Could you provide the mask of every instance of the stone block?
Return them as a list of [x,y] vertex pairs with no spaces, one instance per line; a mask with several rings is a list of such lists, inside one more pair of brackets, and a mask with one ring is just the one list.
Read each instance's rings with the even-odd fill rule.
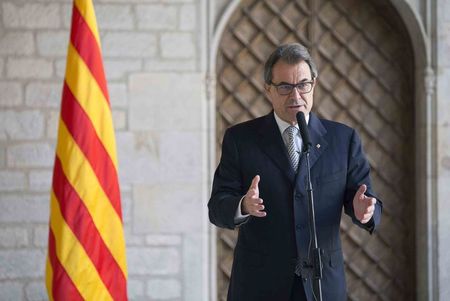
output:
[[196,6],[192,4],[185,4],[180,7],[179,20],[179,29],[182,31],[191,31],[195,30],[196,26],[197,18]]
[[11,227],[5,226],[0,228],[0,247],[5,248],[18,248],[27,246],[29,241],[28,238],[28,233],[26,228],[18,227]]
[[139,29],[169,30],[175,29],[177,25],[177,7],[168,5],[160,5],[157,4],[153,5],[136,5],[137,23]]
[[134,300],[139,297],[143,297],[144,295],[144,283],[142,280],[132,279],[129,278],[127,283],[127,287],[128,297],[130,300]]
[[53,74],[53,67],[51,62],[47,60],[43,59],[21,58],[9,58],[6,65],[7,75],[8,78],[27,79],[34,79],[32,78],[41,79],[45,79],[50,78]]
[[169,299],[177,298],[181,297],[181,285],[179,279],[152,279],[147,282],[147,295],[151,298],[164,300]]
[[31,32],[27,32],[8,32],[3,35],[0,39],[0,55],[18,55],[16,56],[25,55],[31,55],[34,51],[34,44],[33,35]]
[[175,248],[151,248],[127,247],[127,257],[129,276],[148,275],[171,275],[178,274],[180,270],[180,258],[179,251]]
[[[0,191],[17,191],[24,190],[26,186],[26,177],[24,172],[18,171],[14,171],[0,170]],[[1,118],[1,113],[0,116]]]
[[6,165],[6,149],[5,147],[0,145],[0,167],[5,167]]
[[62,94],[63,84],[62,82],[54,83],[32,82],[26,86],[25,95],[25,102],[27,106],[33,107],[48,108],[46,107],[56,108],[60,106]]
[[31,29],[46,28],[56,28],[60,26],[60,12],[59,5],[55,3],[43,4],[45,3],[23,3],[5,2],[2,4],[3,12],[3,23],[6,28],[27,28]]
[[132,29],[134,16],[131,10],[131,6],[127,5],[116,5],[96,5],[95,7],[98,24],[98,28],[103,30],[108,29]]
[[123,190],[121,189],[122,194],[121,199],[122,217],[124,223],[128,223],[131,222],[131,215],[132,202],[131,198],[127,196],[124,196]]
[[152,72],[153,71],[166,71],[164,72],[171,71],[195,71],[197,66],[195,59],[145,59],[144,66],[144,70]]
[[50,192],[52,183],[52,176],[53,174],[51,170],[31,170],[29,173],[29,190],[31,191],[44,192]]
[[[450,67],[450,59],[448,55],[448,51],[450,51],[450,20],[446,21],[441,21],[438,27],[437,28],[438,34],[437,41],[437,55],[440,62],[438,67]],[[440,10],[443,11],[447,16],[447,11]]]
[[105,59],[104,61],[105,75],[108,81],[111,80],[115,80],[126,79],[129,74],[138,71],[142,70],[142,61],[139,59],[127,59],[111,60]]
[[62,12],[61,16],[62,18],[63,27],[69,29],[71,25],[72,13],[73,9],[73,5],[71,4],[63,4],[61,8]]
[[70,35],[69,31],[49,31],[45,32],[38,32],[36,36],[37,46],[38,51],[39,55],[43,56],[52,57],[66,57],[67,55],[68,47],[70,39]]
[[46,248],[48,245],[48,239],[49,229],[48,225],[44,225],[46,226],[34,226],[33,229],[33,244],[37,247],[42,248]]
[[195,58],[196,48],[194,41],[194,38],[191,33],[162,33],[161,36],[161,53],[163,58],[175,58],[173,59],[182,58]]
[[125,223],[124,226],[124,231],[125,235],[126,243],[127,246],[131,246],[138,247],[143,246],[145,245],[144,238],[143,236],[139,235],[134,235],[131,230],[131,225],[130,225],[127,223]]
[[46,136],[47,138],[56,139],[57,137],[59,122],[60,116],[60,112],[55,110],[52,110],[47,112],[46,117]]
[[129,129],[135,131],[148,130],[159,132],[169,129],[174,130],[200,130],[202,127],[202,99],[204,98],[203,85],[203,76],[199,73],[158,73],[136,74],[130,76],[129,87],[129,98],[130,102],[129,111]]
[[37,250],[31,249],[27,250],[21,249],[19,250],[0,250],[0,265],[3,269],[0,269],[0,280],[25,278],[32,277],[42,277],[45,273],[46,251],[42,250]]
[[4,59],[2,58],[0,58],[0,78],[3,78],[4,73],[3,69],[4,71]]
[[151,57],[155,56],[157,49],[157,35],[150,33],[122,32],[109,33],[111,32],[105,34],[102,40],[103,50],[104,57],[118,57],[122,58]]
[[169,131],[160,133],[159,145],[160,161],[160,178],[162,183],[199,183],[202,179],[202,167],[203,163],[202,158],[202,153],[201,136],[199,132],[175,131]]
[[4,301],[12,301],[23,300],[24,296],[23,295],[23,283],[19,282],[11,281],[7,281],[3,282],[0,282],[0,292],[1,300]]
[[[448,201],[448,196],[450,192],[450,176],[449,175],[445,176],[440,176],[438,180],[437,210],[438,232],[438,236],[437,240],[439,241],[438,254],[438,262],[439,266],[446,267],[450,266],[450,259],[447,255],[450,244],[450,233],[448,230],[450,227],[450,205]],[[448,283],[450,283],[450,271],[445,268],[443,269],[439,269],[439,277],[440,287],[448,287]],[[446,300],[446,297],[450,295],[450,290],[444,289],[445,293],[440,296],[446,296],[439,300]],[[440,292],[440,294],[444,292]]]
[[125,84],[121,83],[112,83],[108,84],[108,89],[111,106],[114,108],[126,108],[128,104],[127,87]]
[[201,230],[202,220],[202,205],[200,201],[202,196],[200,188],[196,185],[180,185],[169,183],[165,185],[158,185],[148,186],[138,184],[134,185],[133,200],[134,198],[133,227],[133,233],[139,234],[154,233],[191,233]]
[[22,89],[21,84],[17,82],[3,81],[1,82],[0,83],[0,106],[3,107],[9,107],[18,106],[22,104]]
[[33,139],[42,138],[44,131],[44,121],[42,113],[39,111],[18,111],[7,110],[5,111],[0,111],[0,140]]
[[50,145],[46,143],[26,143],[7,147],[7,163],[9,167],[49,167],[53,166],[55,154],[54,148]]
[[124,130],[126,129],[127,121],[127,112],[124,110],[114,109],[112,112],[113,124],[116,131]]
[[[439,68],[439,71],[437,76],[436,91],[436,95],[438,100],[442,100],[447,99],[450,94],[450,88],[448,84],[450,80],[450,63],[448,67],[443,67]],[[437,101],[437,124],[442,127],[442,129],[446,128],[450,128],[450,102],[446,101]],[[449,38],[449,52],[450,50],[450,37]],[[448,141],[448,139],[444,139],[443,141]],[[450,30],[448,34],[450,35]]]
[[[206,284],[202,271],[206,270],[207,255],[204,251],[203,245],[204,241],[204,235],[200,231],[198,232],[184,235],[183,240],[182,265],[183,275],[183,297],[185,301],[207,300],[208,296],[204,294],[204,287]],[[198,218],[202,220],[208,217]]]
[[150,234],[152,235],[147,235],[145,239],[147,245],[158,246],[176,246],[181,244],[182,240],[180,235],[166,235]]
[[48,300],[47,292],[46,288],[45,283],[44,281],[35,281],[28,283],[25,288],[26,298],[27,296],[27,301],[44,301]]
[[56,77],[59,79],[64,79],[65,77],[66,63],[66,59],[58,59],[60,60],[55,60],[54,66],[55,64],[55,69]]
[[121,185],[129,185],[137,183],[154,183],[159,181],[158,148],[157,135],[150,132],[140,132],[136,133],[126,132],[118,132],[116,135],[116,141],[119,165],[119,177]]
[[49,203],[50,198],[48,194],[39,195],[37,194],[28,194],[23,193],[19,194],[0,194],[0,223],[8,223],[6,222],[17,223],[23,222],[30,223],[35,222],[44,223],[48,223],[49,217]]

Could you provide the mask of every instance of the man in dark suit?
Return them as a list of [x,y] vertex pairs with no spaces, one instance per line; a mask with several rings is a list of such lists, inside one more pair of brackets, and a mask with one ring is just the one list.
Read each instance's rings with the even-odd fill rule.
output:
[[323,301],[346,301],[346,289],[343,258],[339,230],[342,208],[352,219],[354,223],[372,233],[380,223],[382,204],[376,198],[371,186],[369,165],[364,155],[359,137],[355,131],[348,126],[319,118],[311,112],[314,90],[317,80],[317,69],[307,49],[298,43],[279,46],[267,60],[264,71],[265,91],[273,106],[273,111],[267,115],[229,128],[223,137],[222,157],[215,173],[211,197],[208,204],[210,221],[220,227],[233,229],[239,226],[239,234],[235,251],[228,297],[228,301],[282,301],[313,300],[312,283],[310,269],[301,263],[310,261],[311,239],[308,224],[308,202],[306,188],[306,160],[301,156],[302,140],[298,130],[296,115],[299,110],[305,114],[312,146],[310,152],[311,177],[314,190],[315,211],[318,243],[322,250],[323,272],[322,283]]

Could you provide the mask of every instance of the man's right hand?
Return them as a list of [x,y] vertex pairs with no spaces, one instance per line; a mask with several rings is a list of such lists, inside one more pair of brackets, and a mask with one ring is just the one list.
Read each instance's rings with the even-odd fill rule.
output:
[[243,214],[247,214],[258,217],[264,217],[268,214],[264,210],[263,200],[259,196],[259,189],[258,185],[260,180],[260,176],[256,175],[253,179],[250,187],[247,193],[242,202],[241,207]]

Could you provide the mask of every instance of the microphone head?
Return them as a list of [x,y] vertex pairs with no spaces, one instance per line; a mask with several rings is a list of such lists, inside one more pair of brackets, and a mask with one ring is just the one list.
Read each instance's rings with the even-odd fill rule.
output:
[[303,142],[303,150],[304,152],[309,150],[309,148],[311,145],[308,128],[306,123],[305,114],[302,112],[298,112],[296,115],[296,117],[298,124],[300,132]]

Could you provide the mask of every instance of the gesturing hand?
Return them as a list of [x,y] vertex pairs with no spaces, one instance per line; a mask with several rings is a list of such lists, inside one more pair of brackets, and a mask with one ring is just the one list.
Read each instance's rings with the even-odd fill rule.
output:
[[358,220],[363,224],[367,223],[372,217],[374,213],[375,208],[376,200],[375,198],[366,196],[365,193],[368,187],[364,184],[360,186],[353,199],[353,206],[355,215]]
[[258,217],[266,217],[266,212],[262,210],[264,210],[263,200],[259,196],[259,189],[258,185],[260,180],[260,176],[256,175],[253,179],[249,189],[241,204],[242,208],[242,213],[247,214]]

